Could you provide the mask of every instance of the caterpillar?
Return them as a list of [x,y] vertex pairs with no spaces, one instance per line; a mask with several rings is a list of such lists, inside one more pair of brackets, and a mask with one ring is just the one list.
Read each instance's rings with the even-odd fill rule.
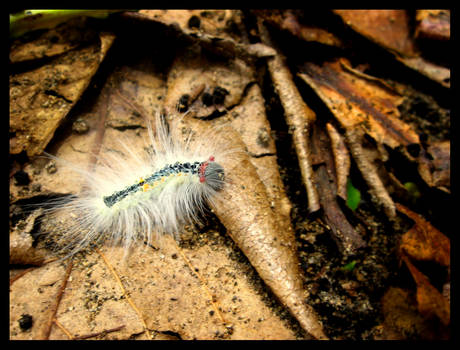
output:
[[[126,142],[119,141],[123,154],[111,153],[99,158],[96,167],[90,171],[53,157],[56,161],[70,167],[76,175],[83,176],[85,185],[80,194],[56,201],[48,212],[54,231],[58,231],[60,250],[68,252],[66,256],[72,255],[93,243],[108,239],[115,243],[120,243],[128,247],[136,240],[151,242],[162,234],[178,235],[185,225],[200,221],[207,207],[214,200],[225,184],[225,171],[220,162],[227,151],[212,146],[214,142],[205,142],[217,136],[209,132],[199,135],[189,132],[184,138],[172,137],[164,118],[157,117],[155,123],[147,122],[148,137],[143,150],[135,149]],[[177,120],[173,125],[177,129]]]

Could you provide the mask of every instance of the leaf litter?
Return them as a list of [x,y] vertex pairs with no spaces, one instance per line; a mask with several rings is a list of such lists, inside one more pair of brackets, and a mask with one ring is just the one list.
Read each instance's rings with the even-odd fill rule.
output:
[[[39,268],[23,273],[12,270],[10,325],[12,337],[38,339],[47,330],[51,339],[85,338],[112,339],[290,339],[310,337],[298,327],[316,337],[368,337],[378,338],[379,329],[391,330],[387,322],[359,334],[351,328],[367,323],[375,325],[379,318],[378,306],[379,298],[387,287],[386,282],[395,271],[397,236],[388,236],[387,231],[403,232],[406,224],[398,218],[393,223],[382,220],[365,193],[356,211],[352,213],[343,208],[343,184],[348,176],[357,177],[355,163],[338,168],[339,160],[348,159],[347,145],[354,162],[365,158],[373,174],[384,180],[382,188],[401,185],[394,176],[375,164],[388,163],[388,156],[381,143],[397,148],[414,143],[415,138],[399,139],[371,122],[365,129],[373,139],[370,143],[361,132],[354,139],[352,124],[320,123],[313,116],[309,128],[325,128],[322,138],[330,138],[332,154],[306,158],[313,175],[311,183],[318,189],[318,179],[332,179],[331,196],[320,196],[322,209],[330,210],[332,202],[346,216],[335,225],[349,222],[354,233],[362,236],[368,247],[361,246],[357,254],[333,253],[335,245],[327,241],[334,236],[332,224],[322,214],[299,216],[315,196],[306,198],[300,185],[298,171],[290,163],[288,173],[283,172],[283,164],[291,157],[281,142],[287,130],[273,113],[278,107],[282,114],[289,114],[289,104],[278,86],[282,108],[273,103],[272,93],[254,69],[261,66],[255,57],[266,57],[267,62],[276,61],[279,49],[247,56],[260,23],[240,37],[243,27],[252,25],[240,11],[225,13],[226,21],[200,12],[178,11],[184,20],[173,32],[185,34],[189,55],[175,48],[155,55],[158,61],[146,60],[139,51],[115,70],[113,60],[106,64],[112,72],[106,82],[89,88],[96,97],[91,101],[88,93],[70,112],[66,119],[75,121],[74,133],[63,132],[65,125],[58,130],[47,151],[80,163],[91,163],[90,154],[98,143],[101,153],[118,151],[114,140],[121,137],[137,143],[145,130],[144,117],[150,118],[163,105],[170,110],[184,102],[190,109],[190,124],[229,128],[226,136],[248,152],[239,159],[234,175],[236,179],[226,201],[212,209],[221,223],[211,220],[208,227],[192,227],[178,243],[163,243],[164,248],[143,247],[130,252],[139,259],[123,261],[117,248],[90,253],[74,261],[61,301],[56,304],[56,316],[24,300],[45,299],[52,310],[64,275],[63,262],[50,262],[43,257]],[[40,183],[40,193],[77,193],[80,185],[68,179],[59,166],[57,172],[41,158],[20,166],[31,176],[32,184]],[[448,324],[444,307],[426,281],[414,272],[420,313],[434,315]],[[430,152],[440,159],[430,167],[433,187],[446,187],[445,157],[431,147]],[[26,186],[12,183],[10,192],[13,202],[21,198],[27,200],[37,195]],[[209,47],[210,38],[220,38],[232,48],[233,58]],[[231,26],[223,30],[197,29],[197,21],[194,17],[217,20],[217,26]],[[362,76],[341,59],[342,77],[351,72],[367,85],[374,77]],[[33,315],[35,327],[24,333],[17,324],[22,315]],[[398,115],[397,109],[383,98],[383,113],[389,119]],[[61,277],[38,285],[35,276],[39,271],[48,271],[45,275]],[[352,145],[369,147],[364,158]],[[343,322],[351,312],[356,320],[346,327]],[[303,136],[299,140],[309,145],[313,139]],[[450,281],[442,286],[442,294],[448,292]],[[266,123],[264,101],[272,128]],[[365,166],[357,164],[363,178]],[[386,216],[394,218],[387,204]],[[35,294],[19,296],[20,290]],[[138,13],[128,13],[130,22]],[[353,262],[353,269],[341,269],[349,264]],[[294,81],[289,72],[287,85]],[[410,134],[411,128],[404,126],[403,131]],[[290,15],[287,21],[301,20]],[[132,42],[132,49],[143,40]],[[136,22],[141,28],[150,24]],[[275,134],[276,148],[270,138]],[[277,162],[281,167],[281,178],[277,169]],[[319,318],[327,326],[323,331]],[[296,37],[305,40],[306,33]],[[384,190],[394,196],[398,192]],[[264,48],[273,46],[265,41]],[[166,37],[172,33],[166,28]]]

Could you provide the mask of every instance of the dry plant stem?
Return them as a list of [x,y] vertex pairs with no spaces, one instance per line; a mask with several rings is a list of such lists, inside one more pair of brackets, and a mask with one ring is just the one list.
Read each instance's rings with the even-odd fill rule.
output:
[[336,168],[334,157],[331,150],[330,139],[322,127],[315,125],[312,134],[312,156],[317,164],[315,168],[315,179],[318,192],[320,196],[320,203],[324,213],[324,218],[331,229],[331,233],[341,252],[345,255],[349,255],[355,253],[357,249],[365,246],[366,244],[362,238],[351,225],[342,211],[337,201],[337,180],[334,169]]
[[331,142],[331,146],[334,157],[335,169],[337,181],[337,195],[346,201],[347,199],[347,181],[349,174],[350,167],[351,163],[349,153],[346,147],[345,141],[340,133],[336,130],[332,124],[328,123],[326,125],[328,134]]
[[69,331],[56,319],[54,319],[54,322],[58,328],[60,328],[67,336],[70,340],[74,340],[75,339]]
[[[285,112],[285,118],[292,134],[294,144],[298,158],[301,172],[308,196],[309,208],[309,212],[316,212],[320,207],[318,194],[314,185],[311,157],[308,143],[310,136],[312,124],[316,119],[316,114],[306,105],[293,81],[292,75],[285,63],[284,58],[279,52],[275,56],[267,58],[267,63],[272,81],[279,96]],[[259,19],[258,23],[259,33],[263,43],[270,46],[273,46],[267,30]]]
[[10,279],[9,283],[10,287],[15,281],[19,279],[25,275],[29,272],[34,270],[39,267],[44,266],[44,265],[54,261],[58,259],[56,258],[51,258],[49,259],[44,261],[40,266],[32,267],[26,269]]
[[389,219],[394,219],[396,215],[395,205],[384,185],[377,173],[374,166],[369,161],[366,157],[363,150],[362,143],[364,136],[364,132],[358,128],[348,128],[345,134],[347,143],[351,153],[361,173],[369,188],[370,194],[377,203],[382,206]]
[[38,267],[30,267],[19,273],[15,276],[10,279],[9,284],[10,286],[17,280],[29,272],[36,269]]
[[118,331],[124,328],[125,326],[126,325],[123,325],[109,329],[104,330],[100,332],[92,333],[85,335],[79,336],[72,338],[75,340],[82,340],[92,338],[101,335],[105,335],[105,334]]
[[73,266],[73,260],[70,260],[67,266],[62,284],[57,294],[56,298],[56,302],[52,309],[51,308],[51,313],[49,321],[46,328],[45,329],[43,337],[44,340],[48,340],[50,335],[53,323],[54,323],[56,314],[66,287],[68,279],[72,270]]

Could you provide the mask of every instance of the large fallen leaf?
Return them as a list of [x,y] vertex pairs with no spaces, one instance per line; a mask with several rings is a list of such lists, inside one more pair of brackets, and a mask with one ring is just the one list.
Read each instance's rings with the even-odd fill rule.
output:
[[261,180],[265,185],[271,206],[277,213],[276,218],[282,221],[279,226],[292,230],[290,220],[291,204],[284,191],[284,186],[280,177],[277,160],[275,143],[271,135],[271,129],[265,113],[264,101],[260,87],[256,83],[248,88],[246,95],[239,105],[234,108],[231,113],[231,124],[238,132],[247,149],[248,153],[251,157],[251,161],[254,165]]
[[67,52],[52,59],[44,65],[22,72],[10,74],[10,154],[18,154],[25,151],[30,158],[41,153],[53,136],[55,131],[63,119],[82,95],[106,54],[114,39],[114,35],[109,33],[101,33],[98,39],[87,45]]

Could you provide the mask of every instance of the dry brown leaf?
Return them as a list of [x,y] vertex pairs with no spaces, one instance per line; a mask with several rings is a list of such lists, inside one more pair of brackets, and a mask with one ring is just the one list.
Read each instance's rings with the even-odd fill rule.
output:
[[406,146],[413,143],[420,143],[417,135],[409,126],[399,119],[399,113],[397,106],[402,103],[403,98],[395,92],[380,82],[352,69],[344,58],[332,62],[326,62],[321,67],[312,63],[306,63],[299,75],[307,84],[311,86],[328,107],[345,129],[358,127],[363,129],[379,143],[383,143],[393,148],[401,145]]
[[28,156],[32,157],[41,153],[53,136],[56,129],[89,84],[91,78],[97,70],[114,39],[114,34],[101,33],[98,42],[93,42],[92,45],[69,51],[64,54],[53,59],[46,64],[31,70],[10,75],[10,135],[10,154],[18,154],[25,150]]
[[335,10],[334,12],[340,16],[346,24],[354,30],[362,35],[387,49],[395,54],[395,58],[410,68],[422,74],[446,87],[450,87],[450,69],[434,64],[421,57],[412,34],[409,23],[410,19],[406,10]]
[[25,42],[23,38],[13,41],[10,48],[9,60],[14,63],[54,56],[62,54],[83,45],[85,42],[97,40],[98,33],[90,29],[86,24],[87,22],[85,17],[80,17],[68,21],[46,31],[37,38]]
[[231,124],[238,132],[247,149],[253,163],[261,180],[265,185],[271,206],[278,214],[276,217],[283,221],[279,227],[287,227],[292,230],[290,220],[291,204],[284,191],[284,186],[280,177],[277,162],[275,143],[271,135],[271,129],[265,113],[265,103],[259,86],[255,84],[248,88],[246,95],[239,105],[232,109],[231,116]]
[[343,47],[344,45],[341,39],[326,29],[311,25],[308,25],[300,22],[294,10],[256,10],[255,13],[258,17],[262,18],[267,22],[278,27],[283,30],[287,30],[293,35],[302,40],[310,42],[317,42],[326,45],[339,47]]
[[412,56],[416,55],[416,48],[410,35],[409,24],[409,17],[406,10],[334,10],[334,12],[340,16],[346,24],[367,38],[388,49],[395,51],[400,54],[406,56]]
[[419,313],[417,309],[417,302],[411,292],[397,287],[390,287],[382,298],[382,310],[384,318],[382,337],[376,340],[396,340],[419,339],[429,339],[433,340],[442,339],[447,339],[450,337],[441,329],[437,329]]
[[450,325],[450,307],[449,303],[437,289],[431,285],[428,278],[413,265],[407,257],[403,256],[404,261],[415,281],[417,286],[417,304],[419,312],[424,316],[429,317],[433,315],[437,316],[445,326]]
[[[193,113],[199,117],[207,117],[215,111],[222,111],[239,103],[242,97],[245,87],[254,79],[253,72],[245,62],[239,59],[235,59],[230,61],[211,61],[203,55],[201,47],[197,45],[188,46],[184,55],[178,56],[168,74],[168,80],[167,85],[168,93],[166,97],[165,106],[166,110],[170,113],[174,113],[184,97],[189,100],[191,95],[196,95],[195,91],[203,89],[200,98],[205,94],[214,95],[216,88],[223,89],[223,101],[219,104],[213,104],[209,106],[203,103],[197,105],[192,109]],[[188,104],[184,109],[188,109]]]
[[450,141],[441,141],[439,142],[434,142],[429,145],[426,152],[421,153],[418,159],[419,163],[418,166],[418,170],[421,176],[430,187],[435,187],[446,192],[450,193]]
[[433,40],[438,40],[445,41],[450,39],[450,10],[416,10],[416,19],[418,23],[416,30],[415,37],[420,38],[425,38]]
[[[279,52],[276,56],[267,58],[267,63],[271,78],[276,91],[279,96],[284,109],[285,118],[292,134],[294,147],[295,147],[303,180],[308,196],[308,207],[310,212],[314,212],[320,209],[319,198],[314,183],[312,169],[312,162],[309,147],[309,137],[313,123],[316,119],[316,115],[303,100],[294,82],[291,74],[283,56]],[[258,25],[259,33],[264,44],[272,46],[271,40],[268,32],[260,19]]]
[[393,148],[399,146],[406,146],[419,143],[419,138],[409,125],[400,120],[397,107],[402,101],[402,97],[379,80],[356,71],[350,67],[344,59],[325,63],[321,67],[311,63],[306,63],[303,67],[303,73],[299,74],[304,81],[311,86],[328,107],[344,129],[349,149],[359,168],[361,173],[367,184],[373,197],[384,209],[389,218],[394,218],[395,214],[394,204],[387,190],[379,173],[381,169],[375,162],[374,152],[369,152],[364,145],[364,131],[377,141],[377,146],[385,144]]
[[32,236],[32,231],[38,217],[43,214],[43,211],[39,209],[34,212],[25,219],[19,222],[10,233],[9,240],[9,250],[10,254],[9,259],[9,264],[30,265],[41,265],[49,254],[46,250],[37,248],[35,247],[34,240]]
[[[126,327],[106,335],[101,339],[157,339],[163,333],[173,332],[183,339],[295,339],[295,335],[264,303],[254,290],[243,266],[231,258],[231,250],[224,245],[216,244],[182,248],[183,252],[204,279],[226,322],[233,327],[233,333],[229,334],[200,281],[179,254],[177,244],[165,236],[160,250],[154,250],[149,247],[138,247],[131,252],[128,259],[124,259],[125,250],[117,248],[104,249],[104,254],[109,264],[119,276],[130,299],[140,312],[140,316],[123,295],[123,291],[101,256],[95,252],[75,262],[56,316],[59,323],[75,337],[114,328],[121,325]],[[12,339],[37,339],[43,331],[49,312],[45,306],[53,301],[64,274],[60,263],[56,262],[33,271],[19,279],[11,286],[10,303],[10,332]],[[33,315],[34,325],[27,333],[20,330],[18,322],[22,314]],[[68,339],[67,335],[58,327],[52,326],[50,339]],[[144,330],[144,322],[149,329]]]
[[415,222],[415,225],[407,232],[402,236],[401,241],[400,249],[412,259],[424,261],[433,261],[443,266],[450,267],[450,241],[448,238],[419,215],[399,203],[396,203],[396,207],[398,211],[406,215]]

